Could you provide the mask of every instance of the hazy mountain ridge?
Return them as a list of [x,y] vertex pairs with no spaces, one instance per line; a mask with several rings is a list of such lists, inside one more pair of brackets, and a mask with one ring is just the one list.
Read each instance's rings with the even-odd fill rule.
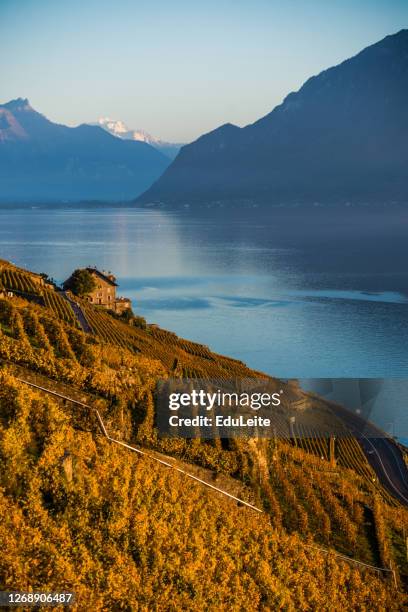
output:
[[77,127],[70,127],[52,122],[32,108],[27,99],[18,98],[0,106],[0,196],[2,200],[24,200],[55,199],[60,200],[97,199],[110,200],[126,199],[134,195],[135,189],[140,192],[147,188],[162,172],[169,162],[167,158],[147,143],[123,141],[113,137],[101,128],[84,124]]
[[352,58],[307,80],[299,91],[291,93],[266,116],[243,128],[226,124],[182,148],[178,157],[160,178],[138,201],[144,203],[187,204],[191,203],[244,201],[251,203],[312,203],[408,201],[408,34],[408,30],[402,30],[363,50]]

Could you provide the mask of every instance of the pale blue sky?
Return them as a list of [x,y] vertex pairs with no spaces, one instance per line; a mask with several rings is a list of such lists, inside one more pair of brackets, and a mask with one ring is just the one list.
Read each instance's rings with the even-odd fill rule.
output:
[[35,108],[55,121],[71,124],[92,121],[103,115],[121,119],[134,128],[143,128],[155,135],[174,141],[189,141],[225,122],[245,125],[268,113],[288,93],[299,88],[306,78],[350,56],[387,35],[408,26],[408,0],[209,0],[205,2],[174,0],[0,0],[0,103],[16,97],[28,97]]

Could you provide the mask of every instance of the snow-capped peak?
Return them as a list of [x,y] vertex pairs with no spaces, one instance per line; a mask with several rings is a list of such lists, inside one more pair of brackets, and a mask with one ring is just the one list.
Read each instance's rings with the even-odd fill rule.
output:
[[160,139],[155,138],[145,131],[141,129],[132,130],[122,121],[109,118],[110,117],[102,117],[98,119],[97,124],[107,131],[114,135],[123,139],[128,139],[145,142],[152,144],[160,144]]
[[173,159],[177,154],[181,145],[179,144],[165,142],[160,139],[153,136],[144,130],[142,129],[130,129],[123,121],[114,119],[107,117],[100,117],[95,123],[114,136],[123,139],[144,142],[154,147],[159,150],[167,156]]

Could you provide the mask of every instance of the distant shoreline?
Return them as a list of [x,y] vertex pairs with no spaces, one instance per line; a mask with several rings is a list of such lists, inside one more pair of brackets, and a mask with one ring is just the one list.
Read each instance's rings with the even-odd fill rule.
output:
[[143,211],[188,213],[219,212],[257,212],[261,213],[274,212],[291,212],[313,211],[317,212],[332,211],[379,211],[383,212],[394,211],[408,211],[408,202],[353,202],[323,203],[317,202],[281,203],[283,204],[234,201],[212,202],[194,202],[190,204],[182,203],[156,203],[146,204],[129,200],[119,201],[79,200],[77,201],[0,201],[0,210],[21,209],[64,209],[68,208],[93,209],[103,208],[107,209],[118,208],[123,208]]
[[55,209],[62,208],[60,209],[69,208],[137,208],[132,201],[107,202],[103,201],[63,201],[57,202],[53,201],[45,202],[0,202],[0,210],[19,209]]

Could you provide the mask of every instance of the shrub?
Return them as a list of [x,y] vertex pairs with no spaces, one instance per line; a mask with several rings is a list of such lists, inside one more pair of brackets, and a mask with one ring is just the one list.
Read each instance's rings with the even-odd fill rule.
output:
[[84,296],[92,292],[96,288],[96,284],[90,272],[86,269],[76,269],[68,279],[64,282],[63,286],[64,290],[69,290],[76,295],[80,296]]

